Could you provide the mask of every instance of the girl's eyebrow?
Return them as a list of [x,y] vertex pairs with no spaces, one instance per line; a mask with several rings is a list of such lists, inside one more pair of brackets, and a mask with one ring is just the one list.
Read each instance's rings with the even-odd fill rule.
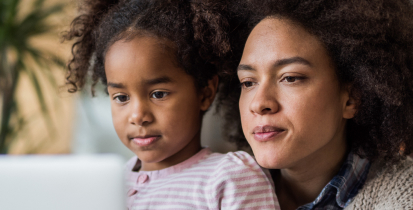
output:
[[[145,86],[149,86],[164,83],[170,83],[174,81],[170,78],[171,77],[165,76],[161,77],[147,80],[144,80],[143,83]],[[120,83],[107,82],[107,86],[113,88],[122,89],[127,87],[124,84]]]
[[107,82],[107,86],[112,88],[116,88],[120,89],[125,88],[125,87],[126,86],[121,83],[117,83]]
[[[290,57],[292,58],[287,58],[278,60],[274,62],[273,67],[277,67],[289,64],[296,63],[305,65],[310,66],[312,66],[310,62],[307,60],[301,57]],[[244,70],[251,71],[255,71],[255,67],[254,69],[252,66],[244,64],[240,64],[237,68],[237,71]]]
[[160,77],[152,79],[146,80],[143,82],[144,84],[149,86],[158,84],[163,83],[171,83],[172,81],[172,79],[171,78],[167,76],[162,76],[164,77]]

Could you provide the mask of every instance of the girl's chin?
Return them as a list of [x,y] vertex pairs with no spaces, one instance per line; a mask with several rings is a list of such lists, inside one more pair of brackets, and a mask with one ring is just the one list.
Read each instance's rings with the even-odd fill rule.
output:
[[138,157],[141,162],[146,163],[152,164],[155,163],[160,162],[166,158],[163,154],[161,154],[149,151],[140,151],[136,153],[135,153]]

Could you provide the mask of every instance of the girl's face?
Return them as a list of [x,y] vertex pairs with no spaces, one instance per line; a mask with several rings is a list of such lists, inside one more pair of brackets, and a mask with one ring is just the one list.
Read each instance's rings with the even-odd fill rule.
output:
[[241,114],[242,128],[259,164],[266,168],[278,169],[305,166],[312,162],[325,159],[344,154],[346,149],[344,134],[346,119],[352,118],[355,113],[355,105],[345,88],[341,88],[332,63],[323,45],[312,35],[302,28],[293,24],[289,21],[275,18],[268,18],[260,22],[249,35],[238,70],[238,76],[242,86],[242,91],[239,103]]
[[112,117],[115,129],[122,142],[142,160],[142,170],[157,170],[174,165],[190,157],[200,150],[200,130],[202,117],[201,112],[207,110],[213,99],[216,90],[210,90],[209,95],[205,95],[205,89],[197,91],[193,77],[185,73],[183,69],[178,66],[174,56],[165,43],[156,38],[150,37],[137,37],[130,41],[121,40],[114,43],[109,49],[105,58],[105,69],[109,93],[111,100]]

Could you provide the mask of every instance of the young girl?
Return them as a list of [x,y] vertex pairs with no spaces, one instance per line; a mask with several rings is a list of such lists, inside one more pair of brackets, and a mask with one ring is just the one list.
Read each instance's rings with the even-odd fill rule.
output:
[[213,153],[207,148],[202,148],[200,142],[200,132],[202,117],[213,101],[217,90],[219,60],[230,50],[224,29],[228,22],[224,17],[225,5],[219,2],[203,1],[182,1],[166,0],[152,1],[147,0],[127,1],[87,1],[87,12],[74,20],[66,39],[76,38],[77,42],[73,46],[73,58],[69,65],[69,75],[66,81],[74,87],[69,92],[75,92],[84,86],[89,68],[92,72],[93,85],[100,81],[107,86],[107,90],[110,97],[114,127],[121,141],[136,154],[126,165],[127,171],[128,209],[278,209],[278,204],[271,181],[251,156],[244,152],[221,154]]

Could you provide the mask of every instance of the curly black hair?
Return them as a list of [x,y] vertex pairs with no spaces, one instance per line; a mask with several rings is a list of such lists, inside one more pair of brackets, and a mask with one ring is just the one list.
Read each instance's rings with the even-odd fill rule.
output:
[[[388,162],[396,162],[404,158],[413,151],[413,25],[413,6],[409,0],[276,0],[265,1],[260,0],[249,0],[246,4],[250,10],[245,12],[249,19],[248,23],[243,25],[244,35],[238,35],[230,41],[244,47],[249,32],[263,19],[274,17],[287,19],[304,28],[319,39],[323,43],[332,59],[341,84],[351,85],[351,95],[358,100],[358,110],[354,118],[347,121],[346,134],[347,142],[352,151],[360,156],[370,160],[383,159]],[[240,93],[239,82],[236,76],[236,65],[226,69],[227,80],[221,88],[219,104],[225,115],[225,131],[232,131],[225,134],[229,140],[236,142],[240,149],[248,145],[242,131],[238,103]],[[234,58],[239,62],[240,56]]]
[[173,43],[173,50],[179,65],[190,75],[194,77],[197,87],[201,88],[207,85],[207,81],[217,74],[225,57],[230,54],[230,46],[228,33],[232,24],[228,17],[232,17],[227,2],[208,0],[85,0],[81,6],[82,14],[72,21],[71,28],[63,37],[67,40],[75,40],[72,49],[73,58],[69,61],[66,82],[70,87],[68,92],[75,92],[84,87],[86,79],[91,75],[93,84],[91,88],[93,94],[95,85],[100,81],[107,86],[107,81],[104,69],[105,54],[109,47],[115,42],[121,39],[129,39],[137,35],[152,36]]

